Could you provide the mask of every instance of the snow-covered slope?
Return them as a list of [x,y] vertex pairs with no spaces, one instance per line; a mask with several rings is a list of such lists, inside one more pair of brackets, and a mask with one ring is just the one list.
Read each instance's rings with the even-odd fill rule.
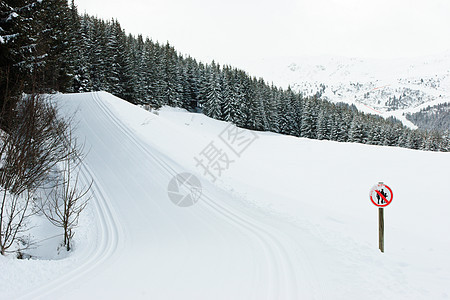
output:
[[[0,259],[0,299],[9,299],[347,299],[447,299],[450,295],[450,241],[448,237],[450,225],[449,181],[450,155],[446,153],[423,152],[405,149],[310,140],[262,132],[236,131],[226,123],[177,109],[164,108],[157,113],[151,113],[104,92],[54,96],[67,115],[77,111],[77,135],[85,141],[88,152],[82,170],[84,178],[94,178],[94,195],[75,237],[75,249],[68,258],[56,261]],[[197,204],[181,208],[170,201],[168,193],[169,182],[180,172],[191,172],[201,181],[202,193]],[[382,180],[393,188],[394,202],[385,209],[385,254],[378,251],[377,207],[370,203],[368,195],[370,187]],[[212,153],[212,149],[220,150],[221,163],[228,160],[228,164],[214,183],[195,160]],[[239,144],[250,141],[242,151],[233,152],[228,146],[233,145],[231,132],[239,133]]]
[[403,116],[407,113],[413,113],[429,106],[450,102],[450,52],[428,57],[397,59],[368,59],[337,57],[314,57],[269,59],[241,64],[252,75],[260,76],[269,81],[287,88],[288,86],[307,95],[311,95],[320,91],[325,99],[335,102],[342,102],[354,104],[362,111],[387,117],[394,116],[401,120],[407,125],[414,128],[415,126]]

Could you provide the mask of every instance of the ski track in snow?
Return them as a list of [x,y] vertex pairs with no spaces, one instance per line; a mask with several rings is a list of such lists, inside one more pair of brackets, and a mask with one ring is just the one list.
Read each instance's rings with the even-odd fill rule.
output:
[[[253,264],[252,278],[243,284],[253,284],[246,289],[251,291],[249,295],[235,293],[244,299],[298,299],[299,295],[311,299],[322,298],[314,271],[301,246],[295,244],[290,237],[270,224],[254,218],[254,214],[237,201],[217,201],[217,194],[232,197],[211,183],[203,181],[204,186],[201,201],[208,214],[219,220],[210,230],[214,230],[221,238],[229,243],[230,225],[234,228],[233,233],[235,244],[229,244],[230,249],[244,255],[251,255],[247,258],[258,261]],[[132,239],[125,223],[121,221],[120,208],[115,206],[100,180],[102,175],[91,169],[89,161],[83,163],[81,168],[82,176],[86,182],[93,178],[94,204],[98,226],[97,241],[93,243],[91,249],[79,258],[80,264],[63,276],[23,295],[20,299],[54,298],[72,287],[77,287],[67,294],[67,299],[78,298],[78,293],[83,291],[83,287],[96,277],[108,272],[115,273],[114,264],[123,259]],[[133,158],[137,165],[142,160],[153,166],[151,178],[170,178],[181,172],[183,168],[173,162],[169,163],[152,153],[147,144],[140,140],[132,130],[112,111],[101,97],[101,93],[86,94],[92,99],[83,99],[80,109],[90,111],[90,115],[104,116],[109,124],[102,124],[109,129],[108,133],[117,137],[123,143],[136,149],[128,154],[133,157],[139,150],[140,158]],[[103,143],[109,140],[108,136],[99,137],[94,125],[85,120],[85,126],[91,130],[91,134]],[[190,236],[180,225],[173,221],[176,228],[174,235],[180,232],[184,235]],[[243,240],[248,240],[251,247],[251,254],[244,244],[238,244]],[[202,213],[194,217],[200,222],[206,222]],[[305,274],[298,274],[294,268],[297,263]],[[167,183],[163,180],[159,184],[160,189],[165,191]],[[138,203],[129,206],[129,210],[140,210]],[[225,294],[220,296],[220,291],[216,291],[216,298],[229,297]],[[154,202],[163,214],[165,209],[155,201]],[[121,170],[110,169],[120,175]],[[124,276],[139,276],[136,274],[124,274]],[[122,178],[125,182],[133,178]],[[155,298],[162,294],[157,291]],[[207,298],[202,295],[197,298]],[[185,214],[192,214],[189,210]],[[216,226],[222,224],[227,226]]]
[[[269,266],[268,268],[272,276],[268,281],[267,299],[297,299],[295,276],[291,263],[287,254],[281,243],[270,233],[273,229],[263,224],[259,224],[251,219],[248,215],[242,214],[242,211],[235,210],[220,203],[211,198],[207,193],[208,189],[206,189],[202,196],[202,200],[207,200],[206,203],[210,209],[227,221],[235,224],[238,229],[247,232],[252,235],[261,242],[267,257],[266,261]],[[142,142],[135,138],[135,134],[128,129],[110,110],[98,97],[96,93],[96,98],[97,104],[101,107],[103,112],[115,123],[116,127],[124,133],[131,140],[135,143],[136,147],[140,149],[156,162],[159,166],[165,170],[168,175],[175,176],[178,172],[169,165],[150,152]]]
[[62,290],[67,287],[73,282],[77,280],[81,280],[83,276],[92,271],[114,255],[118,247],[121,232],[120,223],[116,215],[111,209],[105,196],[102,187],[97,184],[95,174],[82,161],[80,170],[82,179],[86,183],[93,181],[92,190],[95,196],[91,200],[94,204],[97,220],[97,224],[99,229],[97,234],[98,238],[96,246],[92,248],[80,259],[82,263],[74,268],[70,271],[56,280],[47,283],[29,293],[18,298],[20,299],[31,299],[44,298],[49,295],[58,291]]

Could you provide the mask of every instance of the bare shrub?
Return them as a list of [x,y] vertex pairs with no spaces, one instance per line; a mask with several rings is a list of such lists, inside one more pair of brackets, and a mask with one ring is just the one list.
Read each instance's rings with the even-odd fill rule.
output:
[[70,122],[58,116],[57,109],[46,99],[38,95],[30,95],[23,98],[17,105],[15,109],[8,113],[7,117],[3,116],[4,125],[0,135],[0,190],[1,194],[0,213],[0,252],[3,256],[26,228],[26,220],[32,213],[29,208],[35,192],[48,178],[49,173],[60,162],[73,154],[67,150],[66,139],[66,132],[70,130]]
[[57,183],[47,199],[42,205],[42,212],[53,225],[62,228],[64,232],[64,236],[63,245],[68,252],[71,248],[71,242],[74,235],[74,229],[78,224],[79,216],[86,206],[90,197],[88,194],[92,185],[92,181],[89,185],[80,188],[79,173],[79,166],[82,160],[81,154],[83,148],[78,146],[75,139],[72,138],[72,134],[69,130],[66,140],[68,154],[60,164],[61,168],[61,174]]

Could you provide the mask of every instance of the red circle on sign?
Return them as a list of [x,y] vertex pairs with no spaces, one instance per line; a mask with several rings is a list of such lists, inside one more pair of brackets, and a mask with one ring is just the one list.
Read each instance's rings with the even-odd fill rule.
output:
[[[371,189],[370,194],[370,199],[373,204],[378,207],[385,207],[387,206],[392,202],[393,198],[393,193],[390,187],[384,184],[378,184]],[[379,189],[383,188],[383,187],[387,189],[390,193],[391,196],[389,200],[385,198],[384,197],[380,192],[379,194]],[[374,201],[373,196],[373,195],[378,194],[384,199],[386,203],[384,204],[378,204]]]

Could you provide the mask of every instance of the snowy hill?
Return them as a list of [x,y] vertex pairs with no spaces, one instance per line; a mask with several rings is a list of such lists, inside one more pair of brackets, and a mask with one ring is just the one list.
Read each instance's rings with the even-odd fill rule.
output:
[[[86,144],[88,152],[81,171],[84,179],[94,178],[93,197],[75,236],[74,250],[67,258],[56,260],[18,260],[0,256],[0,299],[325,299],[448,299],[450,295],[450,271],[449,208],[450,154],[409,150],[400,148],[311,140],[262,132],[240,130],[202,115],[171,108],[152,113],[104,92],[81,94],[56,95],[54,99],[69,116],[76,111],[77,134]],[[382,180],[394,190],[393,203],[385,209],[385,254],[378,250],[377,208],[370,202],[368,195],[370,187]],[[186,208],[173,204],[175,175],[188,172],[200,181],[202,188],[197,187],[198,202]],[[177,193],[195,196],[191,185]],[[216,162],[208,169],[202,168],[213,156]]]
[[450,102],[450,51],[440,55],[410,59],[367,59],[336,57],[317,57],[270,59],[241,64],[250,74],[262,77],[286,88],[288,86],[307,95],[322,92],[324,98],[334,102],[354,103],[360,110],[370,113],[379,114],[386,117],[394,116],[403,121],[405,125],[415,128],[413,124],[405,118],[404,114],[417,112],[426,107]]

